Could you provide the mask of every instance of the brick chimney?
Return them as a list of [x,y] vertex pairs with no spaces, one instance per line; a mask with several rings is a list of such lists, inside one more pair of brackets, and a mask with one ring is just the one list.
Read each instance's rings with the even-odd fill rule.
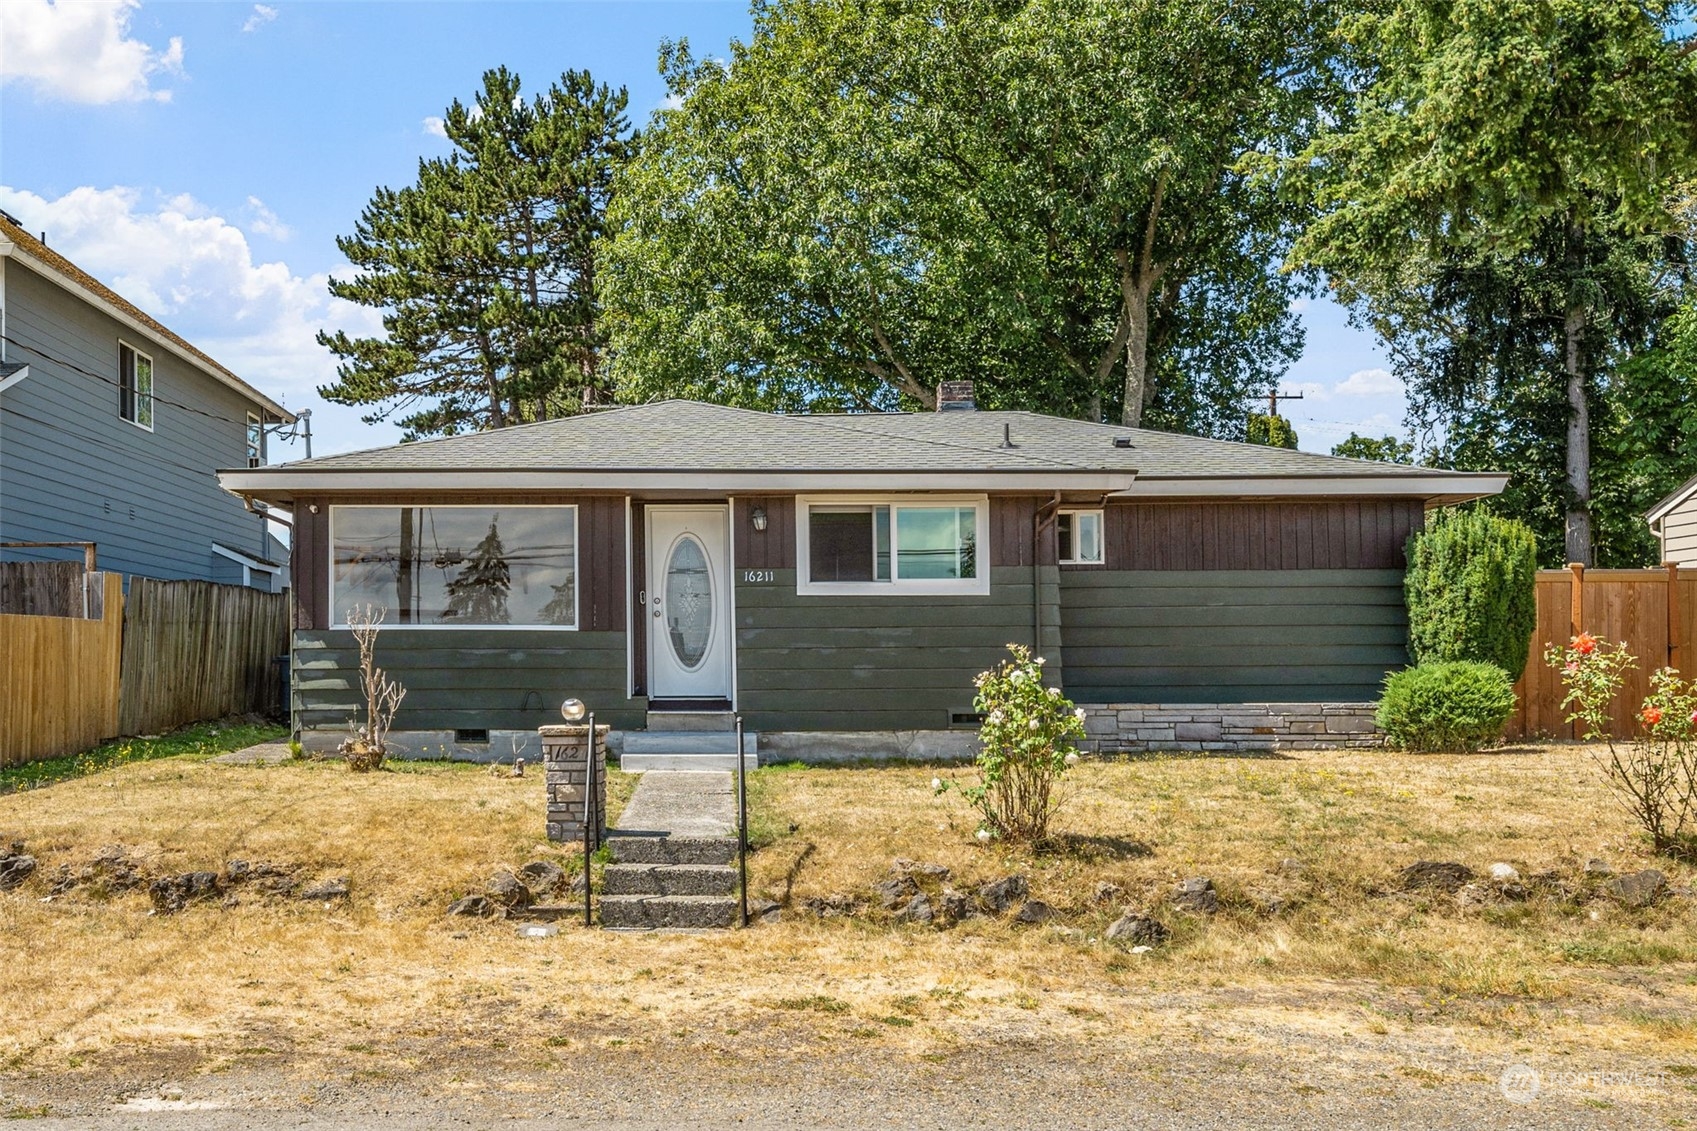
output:
[[970,381],[944,381],[938,387],[936,401],[937,412],[952,411],[974,411],[976,406],[974,400],[974,383]]

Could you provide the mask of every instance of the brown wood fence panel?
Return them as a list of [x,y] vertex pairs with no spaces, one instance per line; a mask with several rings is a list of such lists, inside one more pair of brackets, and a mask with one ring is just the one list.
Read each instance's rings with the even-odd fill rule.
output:
[[67,561],[63,562],[0,562],[0,614],[83,618],[85,607],[84,566],[82,562]]
[[1697,578],[1671,569],[1593,570],[1540,571],[1537,580],[1538,623],[1530,644],[1528,666],[1516,690],[1520,703],[1508,729],[1511,736],[1574,737],[1561,702],[1566,695],[1558,673],[1546,666],[1542,655],[1549,645],[1564,645],[1579,631],[1588,632],[1602,641],[1623,643],[1638,662],[1629,672],[1611,710],[1620,738],[1631,734],[1633,717],[1648,691],[1650,674],[1663,666],[1677,666],[1690,675],[1697,671]]
[[273,659],[287,652],[290,626],[289,595],[265,593],[251,588],[198,581],[158,581],[136,577],[131,584],[124,626],[121,734],[158,733],[194,722],[238,714],[279,712],[278,678]]
[[[118,734],[123,603],[122,580],[117,574],[93,574],[104,616],[99,619],[85,619],[78,617],[0,614],[0,765],[11,765],[78,752]],[[81,563],[72,563],[78,574],[80,587]]]

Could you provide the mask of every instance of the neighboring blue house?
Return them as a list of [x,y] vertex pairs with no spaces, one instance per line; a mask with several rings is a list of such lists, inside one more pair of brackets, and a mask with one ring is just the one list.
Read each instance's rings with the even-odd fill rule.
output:
[[0,559],[12,561],[74,558],[76,551],[5,546],[21,542],[95,542],[100,568],[131,576],[208,580],[280,591],[287,586],[288,550],[268,531],[266,519],[220,489],[213,470],[235,466],[260,467],[266,463],[266,426],[294,421],[294,415],[57,253],[0,212]]

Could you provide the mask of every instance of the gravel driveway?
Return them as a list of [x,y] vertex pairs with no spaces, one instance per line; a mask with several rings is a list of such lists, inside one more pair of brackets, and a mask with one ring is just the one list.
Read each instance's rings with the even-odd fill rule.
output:
[[1614,1079],[1578,1079],[1587,1066],[1526,1061],[1541,1076],[1510,1075],[1519,1103],[1504,1098],[1503,1065],[1469,1062],[1434,1031],[1429,1045],[1376,1046],[1367,1054],[1351,1040],[1293,1042],[1286,1055],[1267,1050],[1237,1054],[1139,1043],[1133,1034],[1095,1042],[991,1042],[926,1056],[832,1040],[748,1061],[725,1049],[657,1039],[638,1049],[594,1050],[546,1064],[516,1062],[496,1052],[441,1049],[409,1057],[404,1071],[374,1070],[338,1063],[314,1070],[288,1063],[213,1070],[151,1053],[67,1073],[0,1076],[0,1114],[21,1118],[20,1127],[215,1131],[306,1127],[408,1131],[431,1128],[619,1128],[971,1127],[1213,1129],[1261,1127],[1317,1131],[1353,1127],[1562,1129],[1671,1127],[1691,1111],[1692,1081],[1646,1069]]

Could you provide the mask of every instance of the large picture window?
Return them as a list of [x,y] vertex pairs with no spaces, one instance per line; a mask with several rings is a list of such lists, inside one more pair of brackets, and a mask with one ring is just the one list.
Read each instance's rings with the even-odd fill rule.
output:
[[331,508],[331,595],[333,621],[346,624],[349,609],[372,605],[385,611],[384,626],[576,628],[577,618],[577,508],[572,506],[337,506]]
[[979,548],[987,541],[988,509],[985,499],[926,498],[922,499],[810,499],[798,498],[798,591],[804,593],[988,593],[988,572]]

